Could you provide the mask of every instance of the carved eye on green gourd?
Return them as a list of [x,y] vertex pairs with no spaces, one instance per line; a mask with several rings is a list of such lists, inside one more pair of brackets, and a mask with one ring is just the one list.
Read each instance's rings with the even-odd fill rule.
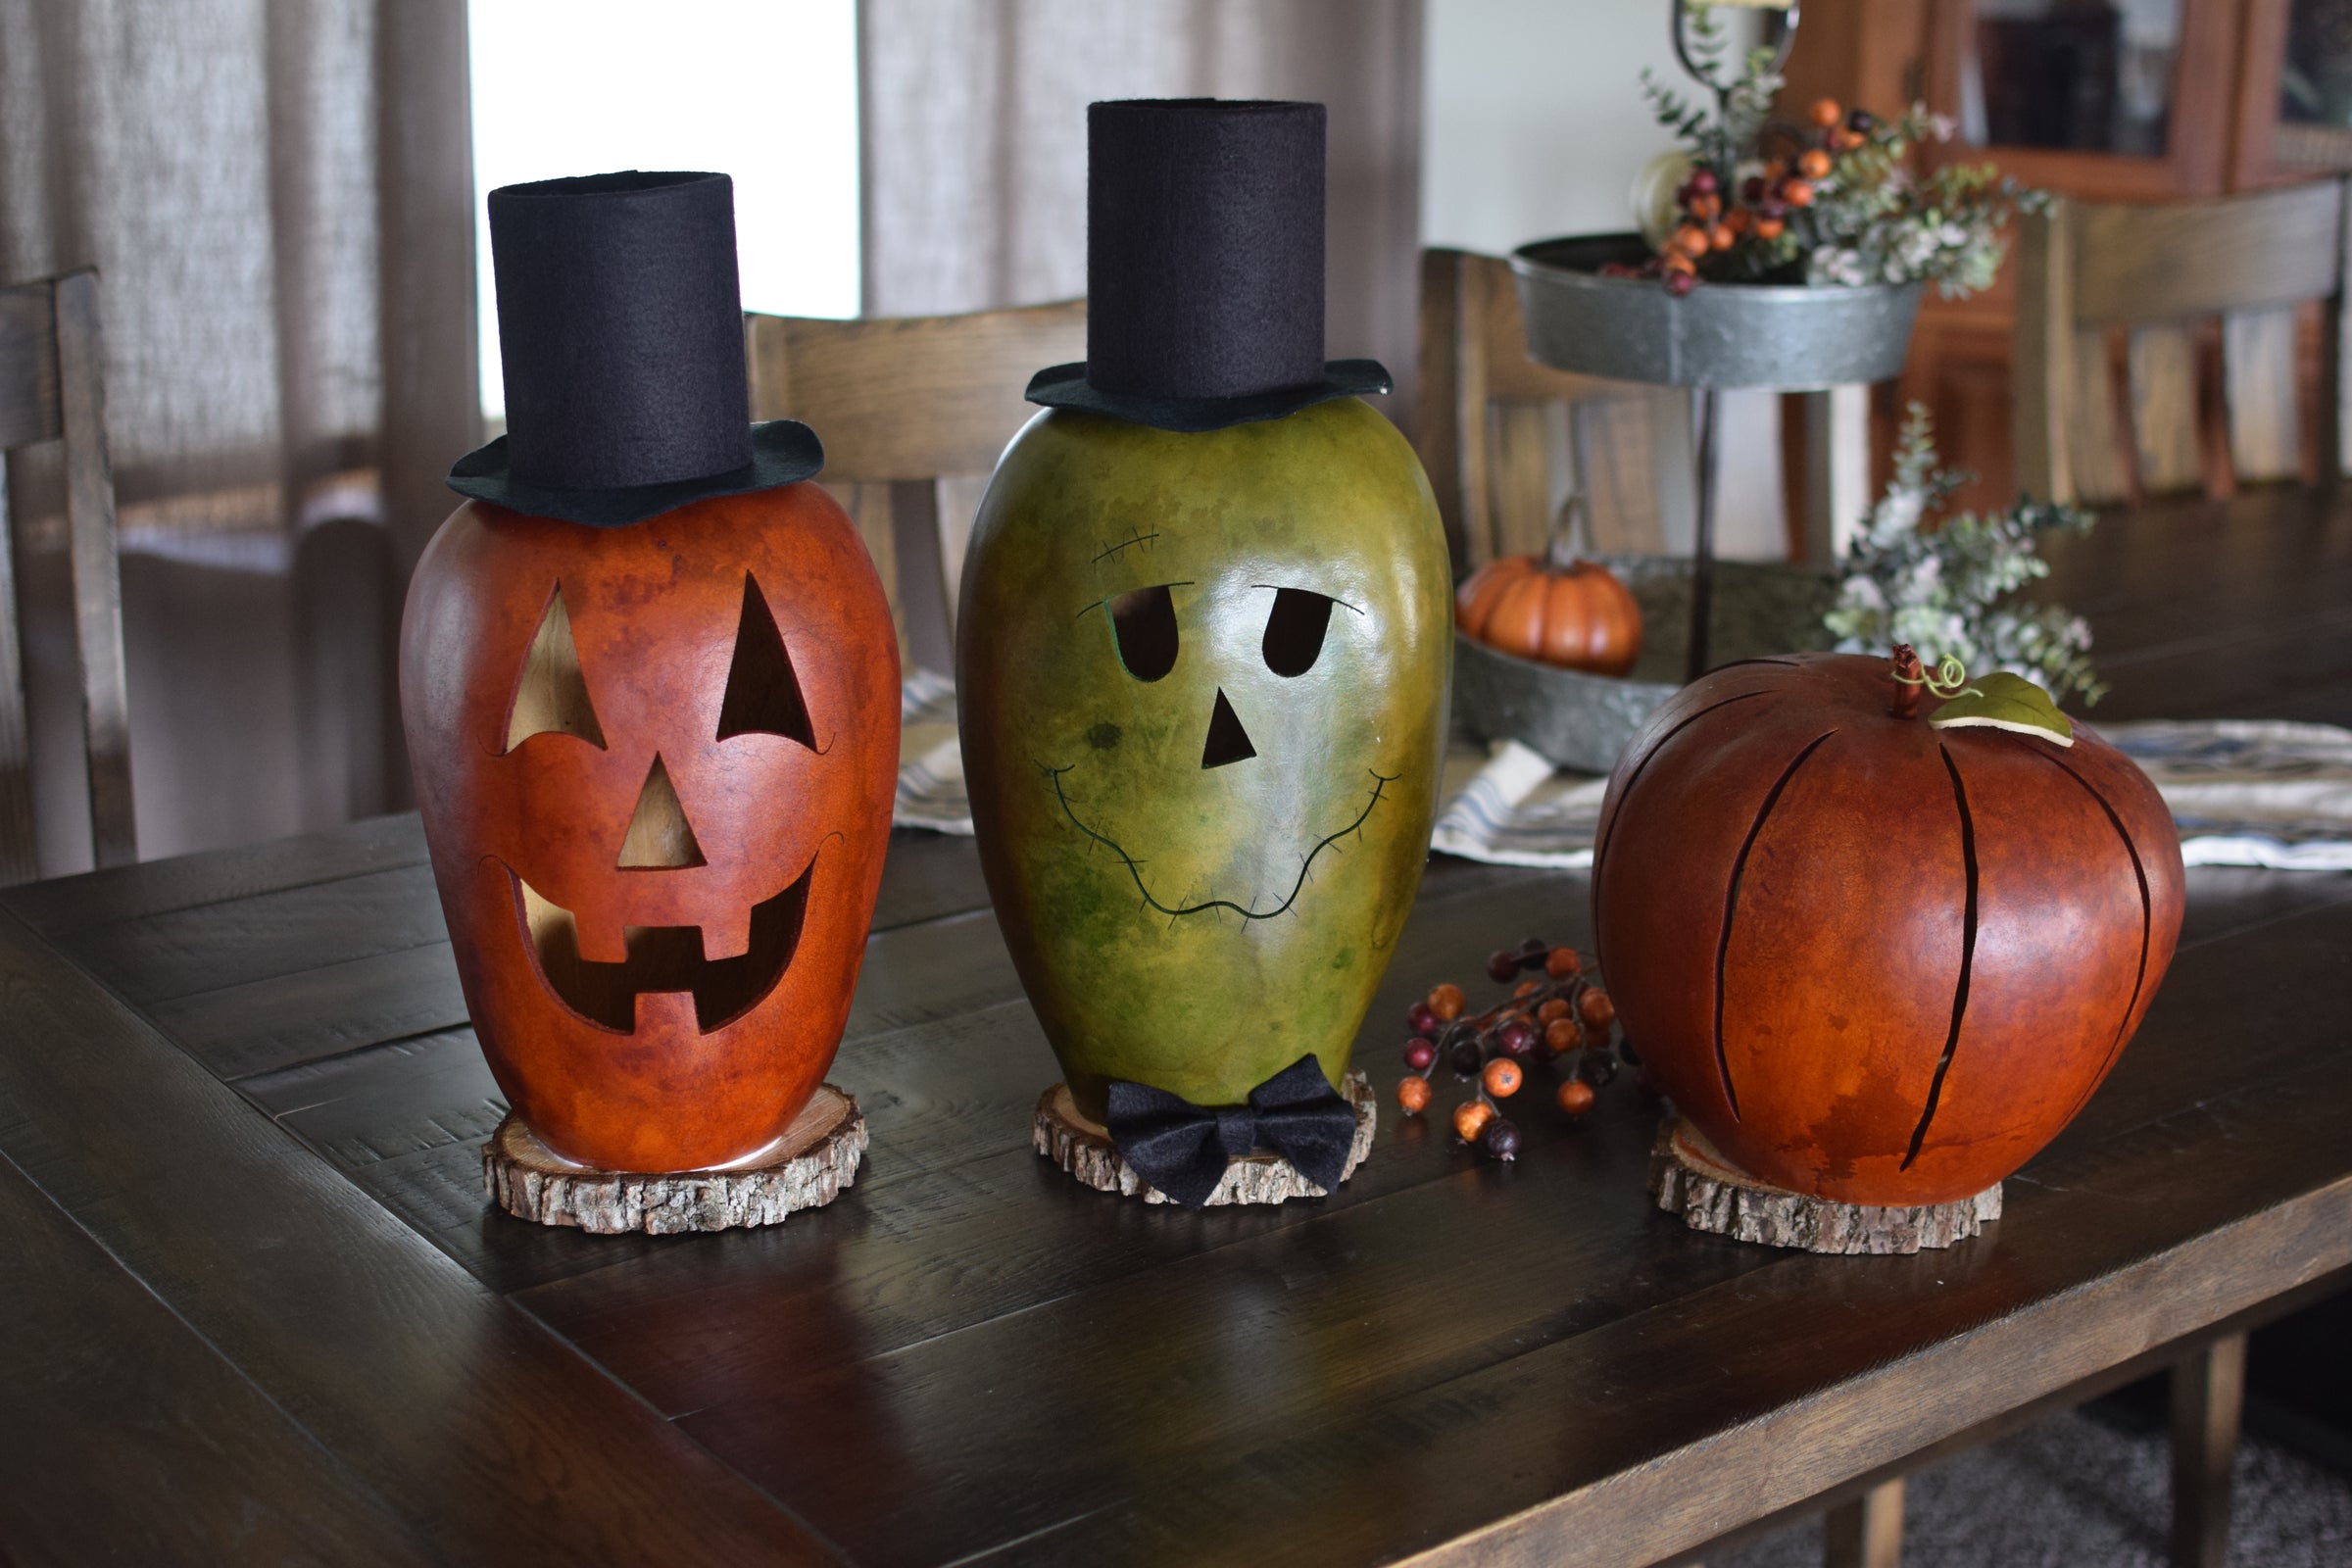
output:
[[1106,1078],[1152,1083],[1200,1104],[1232,1103],[1303,1054],[1315,1053],[1335,1083],[1417,883],[1434,808],[1450,643],[1450,576],[1427,480],[1396,430],[1363,403],[1339,399],[1279,418],[1186,434],[1064,411],[1039,416],[1005,455],[975,523],[957,619],[965,765],[984,860],[1006,938],[1082,1108],[1097,1116]]
[[[1175,582],[1129,591],[1106,602],[1102,607],[1112,627],[1119,663],[1136,680],[1153,683],[1165,677],[1174,666],[1183,644],[1171,589],[1195,585]],[[1342,602],[1312,590],[1256,584],[1274,594],[1259,642],[1259,652],[1268,670],[1287,679],[1307,674],[1319,662],[1329,629],[1332,609]],[[1247,729],[1221,687],[1209,718],[1200,766],[1210,769],[1256,756]]]

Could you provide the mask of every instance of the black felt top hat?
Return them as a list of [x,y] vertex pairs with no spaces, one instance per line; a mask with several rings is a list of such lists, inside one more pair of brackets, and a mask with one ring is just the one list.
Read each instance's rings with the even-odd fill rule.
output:
[[1391,391],[1388,371],[1373,360],[1324,361],[1325,107],[1318,103],[1198,100],[1102,101],[1089,106],[1088,360],[1039,371],[1026,390],[1030,402],[1100,413],[1175,431],[1203,431],[1284,416],[1327,399]]
[[730,177],[722,173],[629,172],[507,186],[488,197],[509,432],[455,464],[447,481],[460,493],[528,513],[597,526],[627,525],[696,500],[773,487],[810,477],[822,467],[822,449],[808,426],[788,419],[751,425]]

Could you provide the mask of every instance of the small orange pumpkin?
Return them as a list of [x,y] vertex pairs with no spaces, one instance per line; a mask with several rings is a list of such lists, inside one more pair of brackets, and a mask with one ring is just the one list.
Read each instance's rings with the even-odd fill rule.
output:
[[1641,613],[1631,591],[1604,566],[1579,558],[1561,565],[1534,556],[1498,558],[1472,573],[1456,590],[1457,625],[1466,636],[1517,657],[1610,676],[1627,675],[1639,657],[1642,635]]

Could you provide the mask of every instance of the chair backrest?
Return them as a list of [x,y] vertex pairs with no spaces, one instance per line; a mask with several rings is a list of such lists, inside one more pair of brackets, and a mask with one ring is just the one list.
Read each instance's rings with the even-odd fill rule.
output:
[[905,654],[908,643],[906,586],[931,564],[901,561],[901,545],[919,536],[898,525],[900,516],[932,511],[939,575],[951,629],[965,544],[981,493],[1003,448],[1038,409],[1022,398],[1030,375],[1046,367],[1086,358],[1085,302],[1072,302],[936,318],[833,319],[746,315],[754,418],[802,418],[817,431],[827,455],[822,479],[853,514],[889,593]]
[[[2160,204],[2059,203],[2021,221],[2014,345],[2013,435],[2019,487],[2038,499],[2097,503],[2167,490],[2296,477],[2304,468],[2296,372],[2297,309],[2318,301],[2324,322],[2314,466],[2322,476],[2338,473],[2347,449],[2341,394],[2347,202],[2342,177],[2242,195]],[[2218,318],[2226,432],[2205,430],[2201,345]],[[2112,349],[2118,332],[2125,336],[2125,396],[2119,399]]]
[[1661,491],[1658,454],[1662,442],[1687,469],[1690,460],[1687,394],[1585,376],[1541,366],[1528,358],[1518,297],[1507,261],[1475,253],[1433,247],[1422,254],[1417,443],[1444,518],[1457,574],[1497,556],[1540,553],[1549,538],[1563,498],[1573,491],[1583,500],[1593,548],[1606,551],[1657,551],[1664,545],[1666,512],[1677,503],[1671,485]]
[[[5,456],[21,448],[57,439],[64,444],[66,506],[93,847],[99,867],[127,863],[137,858],[128,750],[129,743],[114,491],[105,436],[97,273],[86,270],[50,279],[0,288],[0,520],[6,515]],[[0,882],[25,881],[39,874],[34,850],[31,772],[11,549],[0,537]]]

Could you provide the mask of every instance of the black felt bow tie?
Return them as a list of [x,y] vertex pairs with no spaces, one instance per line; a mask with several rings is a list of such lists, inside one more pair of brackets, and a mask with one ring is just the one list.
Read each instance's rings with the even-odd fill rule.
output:
[[1250,1091],[1246,1105],[1202,1107],[1160,1089],[1114,1079],[1109,1089],[1107,1130],[1125,1162],[1158,1190],[1187,1206],[1202,1207],[1221,1180],[1230,1160],[1263,1147],[1279,1153],[1327,1193],[1337,1189],[1345,1173],[1357,1123],[1354,1110],[1329,1084],[1314,1057],[1307,1054]]

